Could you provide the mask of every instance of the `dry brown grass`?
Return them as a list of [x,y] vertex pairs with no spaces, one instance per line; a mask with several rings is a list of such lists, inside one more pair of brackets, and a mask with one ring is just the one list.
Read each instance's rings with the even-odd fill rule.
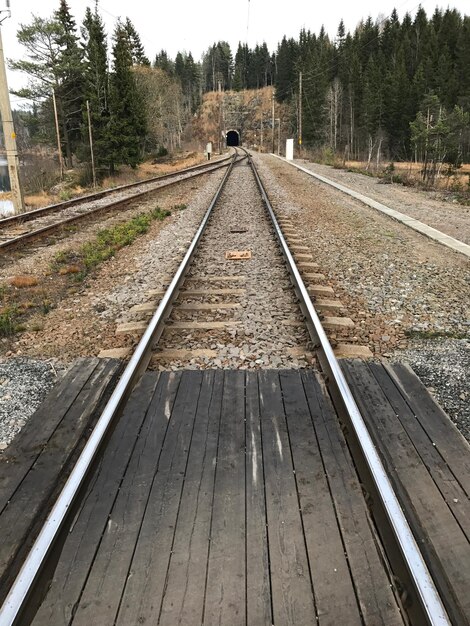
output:
[[[445,175],[445,166],[440,177],[435,180],[433,188],[441,190],[450,188],[457,191],[459,187],[463,190],[466,186],[470,175],[470,164],[464,164],[459,168],[455,174],[449,177]],[[400,175],[404,182],[413,185],[418,185],[422,184],[422,180],[421,171],[423,167],[423,163],[409,162],[394,162],[394,173]],[[367,162],[363,161],[346,161],[345,165],[347,169],[365,172],[367,167]],[[382,162],[377,172],[374,161],[368,170],[371,175],[376,175],[380,176],[384,169],[391,164],[388,162]]]
[[63,275],[70,274],[78,273],[82,270],[81,269],[78,265],[74,265],[72,264],[65,267],[60,268],[59,273],[59,274]]
[[15,276],[10,279],[9,282],[10,285],[17,288],[22,288],[33,287],[38,285],[38,279],[33,276],[28,276],[22,275],[24,276]]
[[26,207],[30,209],[34,209],[42,207],[47,205],[53,203],[53,197],[45,192],[38,193],[25,196],[25,203]]
[[[203,162],[205,159],[203,153],[196,153],[192,152],[173,157],[164,162],[155,164],[149,161],[143,163],[135,169],[123,166],[115,176],[105,177],[97,190],[110,188],[169,173],[172,173],[179,169],[183,169]],[[43,207],[60,201],[57,196],[46,192],[40,192],[32,194],[25,195],[25,204],[29,210]],[[91,187],[86,189],[78,185],[68,190],[71,198],[81,195],[91,193],[95,190]],[[8,199],[12,194],[2,194],[2,199]]]

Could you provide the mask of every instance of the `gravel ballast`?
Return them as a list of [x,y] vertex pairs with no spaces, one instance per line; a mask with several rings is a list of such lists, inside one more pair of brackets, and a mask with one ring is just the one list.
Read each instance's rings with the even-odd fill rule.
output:
[[470,340],[442,339],[410,342],[408,349],[392,354],[392,360],[409,364],[442,408],[452,419],[463,435],[470,441],[470,385],[468,381],[470,370]]
[[[189,277],[198,282],[190,285],[200,289],[219,287],[241,287],[245,289],[244,293],[236,296],[228,295],[227,301],[237,303],[241,306],[228,314],[220,313],[197,312],[191,316],[176,308],[173,315],[174,319],[209,321],[233,320],[239,325],[222,335],[219,330],[212,333],[173,333],[162,341],[162,349],[212,349],[217,353],[217,357],[201,359],[198,365],[203,367],[246,368],[297,368],[308,366],[308,358],[305,354],[308,337],[285,264],[263,203],[250,166],[245,162],[235,167],[221,195],[190,268]],[[239,284],[225,284],[215,285],[204,280],[207,276],[243,276],[244,280]],[[248,251],[252,257],[246,260],[230,260],[225,257],[228,251]],[[198,367],[196,363],[171,362],[164,366],[173,368]],[[204,297],[200,299],[192,297],[190,301],[209,302],[210,298]],[[221,302],[223,298],[214,296],[212,302]],[[294,356],[289,350],[297,351]]]
[[56,361],[43,361],[22,357],[17,357],[0,361],[0,450],[6,447],[40,405],[49,391],[62,377],[65,371],[64,367]]

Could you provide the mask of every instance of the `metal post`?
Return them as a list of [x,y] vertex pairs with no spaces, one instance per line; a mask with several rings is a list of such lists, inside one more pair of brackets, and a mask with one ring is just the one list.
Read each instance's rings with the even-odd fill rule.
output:
[[92,171],[93,183],[93,187],[96,188],[96,177],[94,157],[93,142],[92,130],[90,110],[89,101],[87,100],[86,102],[88,122],[89,136],[90,145],[91,161]]
[[280,155],[281,147],[281,122],[280,118],[275,119],[278,123],[278,139],[277,154]]
[[2,122],[5,141],[5,145],[12,196],[15,213],[20,213],[24,211],[24,203],[22,189],[19,174],[19,164],[15,133],[10,103],[6,73],[1,32],[0,26],[0,111]]
[[58,151],[60,170],[60,177],[63,181],[64,173],[64,165],[62,153],[60,136],[58,118],[57,110],[57,106],[55,94],[55,90],[53,88],[52,90],[53,106],[54,110],[55,124],[57,139]]

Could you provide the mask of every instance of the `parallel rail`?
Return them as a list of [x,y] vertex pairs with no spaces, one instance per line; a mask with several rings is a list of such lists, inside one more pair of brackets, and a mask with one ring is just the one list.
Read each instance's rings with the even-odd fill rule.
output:
[[[407,609],[413,623],[442,626],[450,624],[447,614],[410,529],[356,404],[339,366],[283,235],[266,192],[250,155],[246,153],[287,265],[294,287],[296,291],[330,391],[340,416],[348,424],[349,438],[362,479],[366,482],[375,503],[373,514],[393,568],[411,595],[412,605]],[[182,261],[91,435],[11,588],[0,612],[0,626],[28,623],[28,600],[32,597],[42,571],[53,552],[55,543],[70,514],[111,431],[131,391],[147,367],[153,350],[161,335],[195,252],[215,206],[236,161],[235,155]]]
[[149,178],[93,193],[84,195],[62,202],[50,205],[4,218],[0,219],[0,229],[16,224],[21,224],[28,221],[33,220],[48,214],[59,212],[63,210],[82,203],[100,199],[109,195],[139,186],[170,179],[179,175],[205,169],[210,169],[230,160],[230,156],[218,160],[197,165],[159,176]]
[[[167,182],[157,187],[153,187],[95,208],[27,232],[0,243],[0,250],[12,249],[75,223],[105,212],[111,211],[168,187],[228,166],[228,159],[223,159],[216,163],[194,166],[178,172],[131,184],[85,196],[65,202],[7,218],[0,220],[0,227],[15,224],[21,224],[25,221],[29,221],[49,214],[53,214],[84,202],[92,201],[111,194],[119,190],[123,190],[146,184],[158,182],[162,180]],[[186,178],[174,180],[167,180],[189,173]]]

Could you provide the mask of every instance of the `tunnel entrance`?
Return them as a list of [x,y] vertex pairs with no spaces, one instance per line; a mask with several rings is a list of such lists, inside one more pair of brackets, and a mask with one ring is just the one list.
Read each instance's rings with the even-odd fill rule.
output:
[[240,144],[240,136],[238,131],[236,130],[229,130],[226,134],[226,143],[227,147],[238,147]]

